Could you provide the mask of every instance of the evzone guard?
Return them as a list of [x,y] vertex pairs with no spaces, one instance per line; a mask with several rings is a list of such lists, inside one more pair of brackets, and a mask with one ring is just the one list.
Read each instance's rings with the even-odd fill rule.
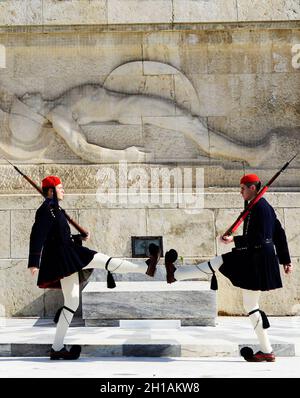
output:
[[[173,248],[165,254],[166,277],[168,283],[201,277],[204,273],[212,276],[211,288],[217,290],[215,271],[218,270],[236,286],[243,289],[243,303],[257,335],[261,348],[255,355],[248,346],[240,351],[247,361],[254,362],[266,361],[273,362],[275,358],[266,330],[270,326],[266,314],[259,309],[260,292],[281,288],[282,284],[279,268],[279,263],[283,265],[285,274],[293,272],[285,233],[271,205],[262,196],[271,184],[291,162],[287,162],[283,168],[260,190],[261,182],[258,176],[254,174],[245,175],[240,179],[241,194],[246,202],[250,200],[250,204],[231,227],[221,238],[222,243],[227,244],[234,241],[236,247],[232,251],[195,266],[187,266],[176,268],[174,264],[179,256]],[[108,273],[108,287],[115,287],[111,272],[121,273],[134,272],[144,273],[153,277],[160,257],[160,248],[153,244],[149,246],[150,258],[143,264],[135,264],[126,260],[113,258],[82,246],[82,240],[88,240],[90,235],[65,213],[58,204],[64,197],[64,190],[60,179],[55,176],[46,177],[42,182],[42,190],[15,166],[12,166],[32,185],[45,196],[45,201],[37,211],[30,238],[29,267],[33,275],[38,271],[38,286],[42,288],[61,288],[64,296],[64,305],[57,313],[55,319],[57,326],[54,342],[50,354],[50,359],[77,359],[80,355],[81,346],[73,346],[68,352],[63,343],[68,327],[79,304],[79,284],[88,278],[94,268],[106,269]],[[230,236],[244,220],[243,236]],[[71,235],[68,220],[81,234]]]
[[[48,176],[42,180],[42,188],[45,200],[36,212],[35,221],[31,230],[28,266],[33,276],[38,270],[37,285],[41,288],[54,288],[61,289],[64,297],[64,305],[57,313],[54,320],[57,324],[54,341],[50,353],[51,360],[62,359],[78,359],[82,348],[76,344],[68,351],[64,344],[64,339],[75,312],[79,305],[79,299],[80,283],[86,280],[94,268],[109,270],[108,287],[114,287],[114,282],[110,272],[121,273],[137,272],[153,276],[160,257],[160,248],[154,244],[149,245],[150,258],[143,263],[137,264],[118,258],[113,258],[82,246],[82,240],[89,240],[89,233],[72,235],[67,219],[68,217],[63,209],[59,206],[58,202],[64,199],[64,190],[61,180],[56,176]],[[77,223],[72,220],[73,225]]]
[[242,289],[244,307],[250,319],[260,344],[261,350],[254,354],[251,348],[245,347],[241,350],[241,354],[247,362],[259,362],[263,361],[274,362],[275,357],[266,329],[270,326],[266,314],[259,308],[259,300],[262,292],[282,288],[282,282],[279,267],[279,263],[283,265],[284,271],[287,275],[293,271],[285,232],[280,223],[272,206],[262,197],[258,193],[263,191],[267,185],[260,191],[261,181],[257,175],[249,174],[242,177],[240,181],[241,194],[245,201],[251,201],[253,205],[244,220],[242,236],[234,236],[225,233],[221,238],[221,242],[227,244],[234,241],[235,247],[232,251],[195,266],[174,267],[174,263],[177,258],[176,250],[170,250],[166,263],[168,283],[189,279],[200,278],[204,273],[212,276],[211,288],[217,290],[215,271],[218,270],[236,286]]

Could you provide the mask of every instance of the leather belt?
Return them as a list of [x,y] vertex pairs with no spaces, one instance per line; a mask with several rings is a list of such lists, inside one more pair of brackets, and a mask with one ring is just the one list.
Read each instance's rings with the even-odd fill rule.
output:
[[263,248],[265,244],[272,244],[273,242],[273,240],[268,238],[269,239],[265,239],[261,244],[250,246],[248,246],[236,248],[236,250],[243,250],[254,249],[258,249]]

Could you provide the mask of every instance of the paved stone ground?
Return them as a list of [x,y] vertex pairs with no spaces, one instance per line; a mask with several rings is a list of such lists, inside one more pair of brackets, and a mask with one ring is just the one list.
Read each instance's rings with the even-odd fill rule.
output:
[[247,363],[240,357],[174,358],[130,358],[126,357],[114,358],[82,358],[76,361],[51,361],[47,358],[38,358],[0,357],[0,378],[108,378],[179,378],[300,378],[300,357],[279,357],[275,363]]
[[[31,346],[41,343],[50,344],[55,330],[49,320],[25,319],[7,319],[0,328],[0,378],[113,378],[300,378],[300,317],[271,317],[269,333],[272,343],[276,342],[282,348],[274,363],[248,363],[238,356],[238,347],[242,344],[251,344],[255,343],[254,335],[248,319],[243,317],[218,317],[216,327],[184,327],[180,329],[167,330],[163,329],[133,330],[117,328],[84,328],[75,324],[68,330],[67,344],[79,343],[89,345],[105,344],[109,341],[114,344],[123,343],[129,339],[134,344],[143,340],[145,344],[172,339],[175,344],[190,348],[187,356],[139,357],[118,356],[108,357],[93,355],[93,357],[83,356],[77,361],[51,361],[45,356],[33,357],[7,356],[4,351],[10,343],[25,343]],[[196,349],[191,348],[196,345]],[[212,354],[217,351],[217,355]]]

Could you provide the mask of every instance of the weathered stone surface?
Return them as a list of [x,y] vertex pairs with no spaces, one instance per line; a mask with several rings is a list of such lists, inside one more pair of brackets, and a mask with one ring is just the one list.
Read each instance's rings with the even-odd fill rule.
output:
[[[154,153],[154,159],[163,162],[167,157],[170,161],[183,160],[189,157],[194,159],[199,154],[199,150],[194,146],[193,142],[187,138],[183,137],[181,131],[175,132],[176,131],[171,132],[164,129],[160,129],[159,127],[153,127],[145,124],[144,131],[144,139],[145,147],[150,151]],[[152,121],[156,118],[145,118],[145,121]],[[180,122],[180,115],[178,118],[178,122]],[[168,141],[171,139],[171,143]]]
[[272,42],[271,41],[264,43],[226,43],[208,44],[208,73],[234,73],[236,74],[240,73],[244,74],[249,73],[267,73],[272,71]]
[[[240,213],[240,211],[232,209],[228,209],[224,210],[220,209],[215,211],[215,219],[216,233],[216,237],[217,255],[220,255],[228,252],[231,251],[234,246],[234,244],[222,244],[220,241],[220,235],[221,237],[238,216]],[[241,226],[235,234],[236,235],[242,234],[241,233]]]
[[300,6],[298,0],[289,0],[285,1],[279,0],[268,0],[260,1],[256,0],[250,2],[246,0],[237,0],[238,12],[238,17],[239,21],[254,21],[277,20],[291,20],[300,18]]
[[[241,212],[243,208],[243,201],[239,192],[239,188],[236,184],[231,188],[206,188],[203,194],[204,198],[204,209],[236,209]],[[69,210],[67,211],[88,209],[113,208],[118,207],[113,203],[105,205],[98,201],[95,191],[97,185],[91,185],[94,192],[86,193],[66,193],[62,207]],[[43,203],[43,198],[37,194],[20,195],[14,194],[0,195],[0,211],[17,210],[35,210]],[[172,167],[168,166],[169,174],[166,174],[166,179],[164,185],[170,179],[170,202],[135,202],[120,204],[120,207],[126,208],[130,205],[135,208],[172,208],[178,205],[176,198],[178,199],[178,194],[173,195],[174,184],[173,177],[176,170],[182,177],[184,174],[181,168]],[[264,196],[274,208],[296,209],[300,208],[300,192],[272,192],[268,191]],[[81,169],[86,174],[81,174],[76,168],[70,175],[70,181],[73,176],[83,180],[88,173],[93,174],[94,170],[89,168],[87,174],[86,169]],[[150,180],[151,174],[151,169],[145,168],[150,181],[154,184],[152,188],[158,188],[159,195],[162,195],[162,179],[157,186],[154,180]],[[260,174],[263,181],[268,181],[272,176],[271,172],[267,171]],[[61,177],[64,183],[69,174],[68,170],[56,173]],[[162,173],[160,166],[152,165],[154,171],[158,168],[157,174]],[[149,190],[147,194],[154,196],[155,190]],[[238,182],[243,173],[239,172],[236,177]],[[128,167],[128,172],[136,167],[136,166]],[[52,171],[59,171],[56,169],[49,169],[47,174]],[[128,188],[128,192],[130,192],[129,188],[133,187],[132,181]],[[118,173],[117,166],[114,165],[114,170]],[[191,188],[187,180],[186,188]],[[133,173],[128,175],[133,177]],[[154,174],[152,170],[152,179]],[[219,169],[216,173],[220,173]]]
[[[228,29],[224,29],[189,32],[185,31],[140,33],[136,32],[95,32],[64,35],[59,33],[54,36],[27,34],[25,43],[22,35],[1,35],[1,41],[8,49],[8,67],[1,74],[6,92],[22,97],[25,93],[40,92],[43,98],[54,99],[70,88],[83,84],[82,75],[91,83],[104,83],[105,88],[127,94],[141,94],[170,100],[173,105],[174,114],[179,115],[183,106],[189,114],[200,115],[204,125],[208,122],[210,128],[235,142],[240,141],[248,152],[251,145],[258,147],[263,140],[270,141],[272,155],[266,156],[262,166],[278,165],[281,151],[289,152],[300,145],[296,127],[299,121],[298,106],[297,74],[291,65],[291,45],[300,41],[296,29]],[[113,122],[108,131],[104,126],[86,125],[81,127],[88,139],[93,143],[101,142],[103,146],[122,149],[131,144],[145,147],[145,139],[156,161],[161,158],[158,145],[153,145],[160,137],[161,129],[152,125],[153,134],[144,136],[143,126],[129,128],[127,123],[115,126]],[[40,139],[33,145],[39,160],[76,163],[84,161],[72,151],[53,128],[42,128]],[[212,162],[213,154],[208,157],[197,144],[189,142],[182,128],[182,123],[178,123],[178,131],[172,131],[169,139],[162,140],[175,155],[175,159],[181,160],[179,155],[183,147],[182,156],[185,160],[196,159],[201,163]],[[6,150],[11,138],[6,113],[2,111],[3,134],[1,142]],[[147,108],[152,116],[156,116],[152,101]],[[235,164],[215,159],[214,161],[233,168]],[[124,126],[124,131],[118,143],[115,138]],[[16,152],[18,144],[9,148]],[[6,100],[3,108],[9,111]],[[216,176],[212,184],[218,184]],[[36,59],[36,63],[31,63],[32,57]],[[300,163],[296,159],[295,168]],[[131,111],[128,107],[128,118]]]
[[237,21],[236,1],[231,0],[224,2],[220,0],[204,1],[196,1],[190,0],[184,1],[178,0],[174,0],[174,22],[209,22],[232,21]]
[[10,212],[8,211],[0,211],[0,221],[1,219],[0,228],[0,234],[1,238],[0,247],[0,258],[4,258],[6,259],[10,258]]
[[36,277],[32,277],[29,270],[27,268],[27,260],[0,260],[0,289],[3,293],[2,298],[2,303],[0,303],[5,309],[6,316],[44,316],[44,303],[43,299],[44,289],[39,289],[36,285]]
[[11,213],[11,221],[12,229],[11,234],[12,238],[11,249],[11,254],[12,258],[28,258],[29,250],[29,238],[32,226],[34,222],[35,212],[34,210],[16,210]]
[[180,71],[182,67],[182,60],[180,52],[183,38],[180,32],[150,32],[143,35],[143,52],[146,59],[151,59],[149,60],[161,62],[162,60],[166,63],[176,68]]
[[[149,283],[145,282],[119,282],[116,288],[112,291],[107,290],[105,282],[91,282],[83,291],[83,319],[88,320],[93,320],[110,319],[114,320],[127,319],[180,319],[194,321],[197,319],[198,325],[213,325],[216,315],[216,299],[215,292],[209,290],[207,282],[183,282],[169,286],[164,283],[158,282]],[[151,306],[147,305],[151,295]],[[177,306],[173,305],[174,301],[181,304]]]
[[284,0],[286,1],[278,0],[272,0],[272,14],[271,19],[274,20],[299,20],[300,18],[300,5],[298,0]]
[[267,0],[263,1],[255,0],[250,2],[246,0],[238,0],[237,3],[238,18],[242,21],[252,21],[267,20],[271,20],[272,10],[272,0]]
[[146,236],[146,219],[145,210],[141,209],[114,209],[110,210],[104,209],[102,210],[83,210],[79,212],[79,222],[83,225],[87,225],[91,234],[91,238],[87,246],[103,253],[116,257],[131,256],[131,236]]
[[300,244],[299,246],[300,238],[300,209],[284,209],[284,213],[286,233],[289,244],[290,251],[292,256],[296,256],[296,257],[300,256]]
[[192,82],[200,98],[200,114],[202,117],[213,116],[220,116],[229,115],[237,112],[240,106],[239,99],[239,81],[238,77],[234,75],[218,74],[200,74],[192,76]]
[[113,149],[123,149],[134,145],[142,147],[144,145],[143,136],[142,125],[119,125],[109,124],[105,125],[101,124],[100,126],[88,126],[84,128],[87,138],[88,142],[104,147],[106,146]]
[[92,0],[78,0],[66,1],[51,0],[44,2],[40,0],[2,0],[0,10],[1,17],[0,22],[4,25],[72,25],[125,24],[154,23],[201,23],[214,22],[277,21],[290,21],[300,19],[300,8],[298,0],[265,0],[248,2],[248,0],[229,0],[225,3],[220,0],[188,0],[184,1],[178,0]]
[[[151,236],[162,235],[164,238],[164,244],[166,249],[175,248],[178,252],[180,256],[188,257],[207,256],[213,256],[215,253],[215,237],[213,221],[213,212],[209,210],[204,210],[200,211],[195,214],[189,214],[183,210],[163,210],[149,209],[147,216],[147,234]],[[191,240],[191,236],[195,236],[195,240]]]
[[51,0],[43,3],[43,23],[47,25],[56,24],[54,25],[65,24],[71,25],[88,24],[103,24],[107,23],[107,0],[93,0],[92,2],[88,0],[63,1]]
[[120,0],[110,0],[107,4],[108,24],[125,23],[158,23],[165,22],[170,23],[172,16],[172,0],[126,0],[128,1]]
[[27,0],[23,1],[17,0],[6,0],[0,2],[0,25],[28,25],[32,24],[35,25],[39,25],[43,23],[43,19],[42,18],[43,14],[43,10],[42,8],[43,4],[43,0]]

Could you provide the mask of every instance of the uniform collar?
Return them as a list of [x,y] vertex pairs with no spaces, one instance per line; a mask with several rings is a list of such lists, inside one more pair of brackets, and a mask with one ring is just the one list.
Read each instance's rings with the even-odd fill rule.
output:
[[45,202],[49,205],[52,206],[54,206],[55,203],[53,198],[45,198]]

